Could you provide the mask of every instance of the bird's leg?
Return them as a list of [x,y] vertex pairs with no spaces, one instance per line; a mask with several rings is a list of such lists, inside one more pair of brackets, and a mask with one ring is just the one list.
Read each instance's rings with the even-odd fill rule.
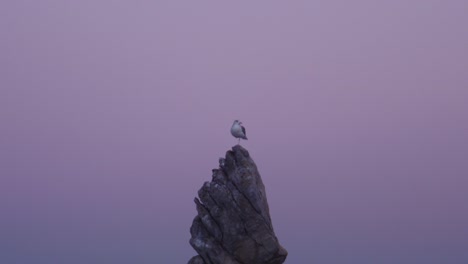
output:
[[238,138],[238,145],[240,145],[240,138]]

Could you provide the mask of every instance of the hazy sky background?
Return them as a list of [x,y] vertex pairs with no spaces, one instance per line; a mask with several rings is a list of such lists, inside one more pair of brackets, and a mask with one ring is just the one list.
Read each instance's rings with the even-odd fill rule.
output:
[[250,140],[242,143],[256,161],[266,186],[274,228],[280,241],[289,252],[287,263],[350,264],[468,264],[468,2],[464,0],[322,1],[219,1],[1,0],[0,9],[0,264],[126,264],[185,263],[196,253],[189,245],[189,228],[196,212],[193,199],[203,182],[211,179],[211,169],[217,167],[218,159],[237,142],[228,132],[234,118],[242,120]]

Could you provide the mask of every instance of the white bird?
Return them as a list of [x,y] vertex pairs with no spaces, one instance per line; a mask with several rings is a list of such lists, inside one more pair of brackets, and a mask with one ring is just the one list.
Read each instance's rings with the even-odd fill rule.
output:
[[232,135],[236,138],[238,138],[238,144],[240,144],[240,139],[244,139],[247,140],[246,134],[246,130],[245,129],[242,125],[242,123],[237,120],[235,120],[230,130]]

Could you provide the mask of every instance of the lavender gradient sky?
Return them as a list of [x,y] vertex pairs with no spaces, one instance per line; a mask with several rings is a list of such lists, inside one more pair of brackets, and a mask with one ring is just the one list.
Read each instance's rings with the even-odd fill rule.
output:
[[2,0],[0,6],[0,264],[72,264],[185,263],[195,253],[188,244],[190,224],[196,212],[192,199],[204,181],[209,180],[218,159],[236,142],[228,132],[233,119],[242,119],[250,140],[243,143],[256,161],[265,182],[274,226],[280,240],[290,253],[287,263],[434,264],[468,264],[468,2],[464,0],[322,1],[126,1],[92,0],[72,1],[44,0],[38,1]]

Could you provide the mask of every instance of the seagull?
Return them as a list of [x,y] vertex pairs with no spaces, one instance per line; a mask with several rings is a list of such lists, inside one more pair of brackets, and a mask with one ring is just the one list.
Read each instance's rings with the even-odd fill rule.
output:
[[238,144],[240,144],[240,139],[244,139],[247,140],[246,133],[246,131],[244,127],[243,127],[241,122],[238,121],[240,120],[235,120],[231,128],[231,134],[236,138],[238,138]]

